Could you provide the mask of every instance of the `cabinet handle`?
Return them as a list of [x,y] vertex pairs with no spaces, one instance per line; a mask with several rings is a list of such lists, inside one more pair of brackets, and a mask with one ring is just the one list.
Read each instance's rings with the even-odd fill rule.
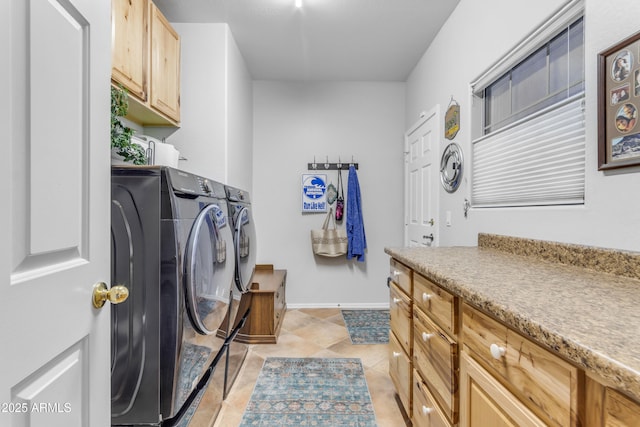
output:
[[423,331],[422,336],[423,341],[427,341],[435,335],[432,333],[428,333],[424,332]]
[[392,354],[394,358],[398,358],[401,354],[400,352],[395,352],[395,350]]
[[426,293],[425,291],[422,295],[422,298],[423,302],[427,302],[429,299],[430,301],[431,295]]
[[402,300],[399,298],[394,297],[393,300],[394,303],[397,304],[401,302]]
[[401,272],[396,270],[394,270],[392,276],[393,274],[394,278],[397,278],[395,279],[399,278]]
[[427,407],[423,405],[422,408],[422,414],[426,416],[427,415],[429,415],[432,411],[433,413],[433,408],[429,407]]
[[491,344],[490,349],[491,354],[494,359],[499,360],[505,355],[506,351],[505,347],[499,346],[498,345],[494,343],[495,344]]

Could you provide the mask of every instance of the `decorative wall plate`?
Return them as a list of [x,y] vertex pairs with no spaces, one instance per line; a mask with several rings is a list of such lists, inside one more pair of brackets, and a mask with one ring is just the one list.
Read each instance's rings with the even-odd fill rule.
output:
[[461,147],[455,143],[450,143],[445,149],[442,156],[440,166],[440,176],[442,185],[447,192],[452,193],[456,191],[460,184],[463,172],[463,156]]

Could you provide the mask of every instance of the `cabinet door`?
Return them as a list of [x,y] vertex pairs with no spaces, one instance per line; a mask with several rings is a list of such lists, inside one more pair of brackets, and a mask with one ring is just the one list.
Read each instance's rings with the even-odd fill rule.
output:
[[513,427],[544,426],[546,425],[521,402],[467,354],[463,352],[461,358],[461,390],[460,426],[465,427],[483,427],[487,426],[498,427]]
[[179,94],[180,90],[180,37],[155,5],[151,4],[151,106],[176,121],[180,120]]
[[131,94],[143,101],[147,101],[147,79],[148,43],[148,18],[149,4],[148,0],[131,1],[127,0],[112,0],[111,6],[112,40],[112,79],[127,88]]
[[406,413],[406,414],[412,414],[412,371],[410,359],[401,346],[394,334],[390,332],[389,343],[389,373],[398,395]]

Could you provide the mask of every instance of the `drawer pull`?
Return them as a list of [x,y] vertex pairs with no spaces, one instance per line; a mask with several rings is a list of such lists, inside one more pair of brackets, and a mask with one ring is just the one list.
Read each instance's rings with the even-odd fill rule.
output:
[[393,274],[394,278],[397,278],[395,279],[399,278],[399,277],[401,273],[400,271],[394,270],[392,276]]
[[435,335],[432,333],[428,333],[424,332],[423,331],[422,336],[423,341],[427,341]]
[[491,344],[490,349],[491,354],[494,359],[499,360],[505,355],[506,351],[506,349],[494,343],[495,344]]
[[433,408],[429,407],[427,407],[423,405],[422,408],[422,414],[426,416],[427,415],[429,415],[432,411],[433,413]]
[[431,295],[426,293],[425,291],[422,295],[422,300],[423,302],[427,302],[429,299],[430,301]]
[[393,300],[394,303],[397,304],[401,302],[402,300],[399,298],[394,297]]
[[396,358],[400,357],[401,353],[399,352],[395,352],[395,350],[392,354],[394,358]]

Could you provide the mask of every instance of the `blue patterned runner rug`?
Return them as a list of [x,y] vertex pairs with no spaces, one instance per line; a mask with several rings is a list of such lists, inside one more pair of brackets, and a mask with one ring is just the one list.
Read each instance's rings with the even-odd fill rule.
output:
[[388,343],[389,337],[389,310],[341,310],[344,321],[351,339],[352,344],[384,344]]
[[287,358],[269,357],[265,361],[240,424],[241,427],[254,426],[272,427],[277,426],[297,426],[342,427],[350,426],[367,427],[376,427],[376,420],[361,360],[356,358]]

